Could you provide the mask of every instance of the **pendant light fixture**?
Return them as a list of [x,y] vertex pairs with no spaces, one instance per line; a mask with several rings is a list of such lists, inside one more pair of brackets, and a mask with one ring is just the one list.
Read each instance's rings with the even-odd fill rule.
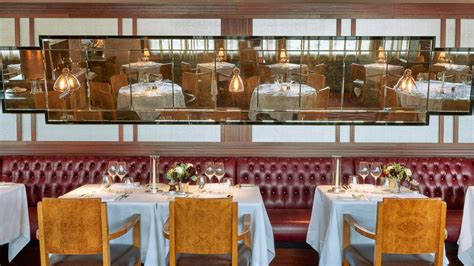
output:
[[78,90],[81,86],[81,85],[78,79],[72,74],[68,68],[64,68],[62,71],[62,74],[58,77],[53,86],[53,90],[60,92],[70,92]]
[[230,81],[229,87],[229,91],[232,92],[243,92],[244,90],[244,85],[242,79],[240,75],[240,69],[236,67],[233,70],[233,75]]
[[412,76],[412,72],[411,69],[406,69],[404,72],[403,76],[400,78],[395,87],[394,88],[407,93],[411,93],[415,92],[417,87],[415,81]]

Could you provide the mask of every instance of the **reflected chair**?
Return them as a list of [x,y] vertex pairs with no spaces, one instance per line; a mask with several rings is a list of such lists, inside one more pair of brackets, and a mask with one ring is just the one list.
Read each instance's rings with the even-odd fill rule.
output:
[[101,66],[95,65],[97,66],[92,66],[90,67],[91,71],[92,72],[96,75],[94,80],[97,82],[101,82],[105,81],[105,72],[103,67]]
[[330,92],[330,88],[329,87],[325,87],[327,88],[322,89],[317,92],[316,102],[315,103],[315,107],[321,109],[327,109]]
[[[38,203],[38,223],[39,227],[38,236],[40,244],[41,266],[58,265],[133,265],[137,266],[141,265],[140,254],[140,214],[134,214],[123,223],[116,232],[110,233],[108,223],[106,203],[102,203],[100,199],[71,199],[43,198],[43,201]],[[133,228],[133,244],[109,244],[110,240],[115,239],[127,233]]]
[[108,83],[100,82],[90,82],[90,83],[91,103],[92,107],[100,107],[100,96],[98,93],[98,91],[102,91],[110,93],[111,92],[111,88],[109,84]]
[[185,91],[196,97],[196,105],[200,107],[212,107],[211,98],[211,82],[212,72],[199,73],[185,72],[182,75],[182,83],[181,85],[184,90]]
[[36,110],[45,110],[46,108],[46,94],[43,92],[39,92],[41,93],[34,94],[33,98],[34,102],[34,106]]
[[[330,89],[331,88],[327,87],[323,89],[318,90],[314,106],[319,111],[323,111],[327,109],[328,108],[328,104],[330,93]],[[326,118],[326,112],[302,112],[298,113],[298,120],[322,120]]]
[[111,79],[111,77],[120,73],[120,67],[117,66],[117,64],[109,62],[106,62],[105,65],[105,80],[107,80],[107,81]]
[[[435,253],[434,265],[441,266],[443,261],[444,241],[446,237],[445,229],[446,219],[446,203],[442,202],[440,198],[426,199],[405,199],[385,198],[383,202],[379,202],[377,208],[377,221],[375,233],[370,231],[357,222],[350,214],[343,214],[343,265],[351,265],[355,266],[362,265],[432,265],[433,257],[429,253]],[[351,244],[351,229],[363,236],[375,240],[375,244]]]
[[263,83],[273,83],[275,78],[279,76],[275,75],[273,75],[270,67],[264,65],[260,65],[259,76],[260,74],[260,81]]
[[[55,91],[48,91],[47,94],[47,109],[65,110],[66,109],[68,108],[67,97],[69,96],[63,97],[65,98],[60,98],[60,94],[62,93]],[[35,96],[35,99],[40,98],[42,93],[40,93]]]
[[191,63],[185,62],[181,62],[181,73],[190,72],[197,72],[197,69],[193,69]]
[[315,74],[317,74],[326,75],[327,69],[327,65],[323,63],[321,64],[319,64],[314,66],[310,69],[310,73],[311,72]]
[[[232,198],[216,199],[175,198],[175,202],[171,201],[169,207],[169,218],[163,229],[163,235],[170,241],[169,266],[182,265],[231,265],[233,266],[250,265],[251,259],[251,252],[250,248],[251,242],[250,230],[251,218],[250,214],[245,214],[243,218],[243,232],[238,235],[238,203],[233,202]],[[237,243],[243,239],[243,244]]]
[[160,73],[162,76],[163,80],[171,80],[173,79],[172,74],[172,63],[165,63],[167,64],[162,64],[160,67]]
[[420,56],[417,56],[415,61],[419,63],[424,63],[425,61],[425,57],[422,55],[418,55]]
[[129,85],[128,77],[127,74],[118,74],[110,77],[111,90],[112,94],[114,97],[118,97],[118,95],[120,88],[124,87]]
[[417,78],[419,73],[423,73],[425,70],[424,66],[421,64],[415,64],[417,65],[413,65],[411,68],[412,73],[412,77]]
[[101,90],[100,89],[97,93],[99,98],[100,104],[101,109],[102,109],[106,112],[110,112],[110,116],[109,118],[114,120],[117,119],[117,109],[116,102],[114,99],[113,95],[109,92]]
[[73,112],[74,117],[74,121],[103,121],[103,112],[101,111],[87,111],[89,110],[80,111],[74,110],[74,114]]
[[363,98],[365,93],[367,89],[366,74],[366,70],[364,66],[362,65],[353,63],[352,65],[351,63],[351,79],[350,84],[351,88],[350,91],[350,95],[354,94],[361,99]]
[[254,76],[246,79],[245,89],[247,93],[247,102],[250,103],[254,90],[258,87],[259,83],[259,78],[258,76]]
[[381,76],[380,84],[379,89],[379,108],[389,108],[398,107],[398,98],[397,93],[394,89],[394,87],[398,81],[399,77],[388,74],[386,74]]
[[470,101],[468,100],[458,100],[450,99],[446,99],[442,101],[442,109],[443,111],[447,111],[460,112],[458,111],[465,112],[469,112],[471,108]]
[[326,79],[324,75],[320,74],[314,74],[310,73],[308,76],[307,81],[307,85],[317,90],[315,91],[318,92],[324,88],[325,88],[326,84]]

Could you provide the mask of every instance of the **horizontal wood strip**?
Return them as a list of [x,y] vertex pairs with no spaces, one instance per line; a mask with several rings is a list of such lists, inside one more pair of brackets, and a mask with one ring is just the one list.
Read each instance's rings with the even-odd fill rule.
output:
[[226,2],[214,0],[214,1],[199,2],[191,1],[184,2],[162,1],[158,3],[141,4],[123,3],[119,4],[105,3],[65,3],[57,4],[43,3],[39,4],[23,3],[3,3],[0,12],[0,17],[17,17],[21,16],[32,17],[133,17],[146,18],[150,17],[173,18],[179,17],[194,18],[352,18],[356,13],[358,18],[438,18],[443,17],[474,18],[474,5],[467,3],[459,3],[455,4],[443,3],[346,3],[285,2],[275,4],[268,0],[255,2]]
[[31,142],[0,141],[0,155],[93,155],[100,156],[113,155],[130,156],[137,155],[146,156],[154,153],[165,156],[230,156],[241,157],[250,156],[273,157],[325,157],[333,155],[339,155],[347,157],[360,156],[416,156],[420,157],[437,156],[453,156],[474,157],[474,143],[470,144],[408,144],[402,143],[398,144],[382,143],[359,144],[341,143],[220,143],[216,142],[210,143],[176,142],[141,142],[137,143],[129,142],[48,142],[43,141]]

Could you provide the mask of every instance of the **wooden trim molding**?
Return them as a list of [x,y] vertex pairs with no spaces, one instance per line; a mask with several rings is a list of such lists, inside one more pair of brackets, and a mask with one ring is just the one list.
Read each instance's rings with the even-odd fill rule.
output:
[[[461,47],[461,20],[460,18],[456,18],[455,21],[455,47],[457,48]],[[453,143],[458,143],[459,141],[459,116],[453,116]]]
[[440,47],[446,47],[446,18],[442,18],[440,22]]
[[21,46],[21,41],[20,24],[20,19],[21,18],[17,17],[14,19],[15,35],[15,45],[17,46]]
[[353,18],[351,20],[351,36],[356,36],[356,20],[357,19]]
[[35,114],[31,114],[31,141],[36,141],[37,139],[37,115]]
[[16,137],[17,141],[22,141],[23,139],[23,133],[22,118],[22,114],[16,114]]
[[146,156],[152,154],[158,154],[164,156],[228,156],[243,157],[250,156],[273,157],[327,157],[336,154],[347,157],[366,156],[409,156],[426,157],[431,156],[474,157],[474,143],[467,144],[413,144],[401,143],[397,144],[389,143],[361,143],[357,144],[343,143],[226,143],[212,142],[208,143],[184,142],[142,142],[138,143],[128,142],[61,142],[45,141],[27,142],[5,141],[0,143],[0,155],[84,155],[105,156],[109,155],[128,156]]
[[31,17],[29,19],[29,42],[30,46],[36,46],[35,43],[35,24],[34,19],[35,18]]

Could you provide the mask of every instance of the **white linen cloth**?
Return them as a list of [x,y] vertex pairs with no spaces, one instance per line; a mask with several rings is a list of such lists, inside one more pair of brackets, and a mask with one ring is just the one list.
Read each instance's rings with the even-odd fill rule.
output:
[[467,189],[465,199],[461,226],[460,235],[458,241],[458,257],[461,262],[465,265],[474,265],[474,186],[472,186]]
[[[127,74],[138,73],[138,79],[139,81],[142,77],[144,73],[155,74],[160,74],[160,68],[162,64],[151,61],[142,61],[140,62],[136,62],[128,64],[125,64],[121,66],[123,72]],[[134,76],[132,76],[132,80],[134,80],[137,78]]]
[[[231,63],[227,62],[211,62],[207,63],[201,63],[197,64],[197,69],[198,67],[199,72],[203,73],[212,72],[213,74],[217,73],[224,74],[222,75],[218,75],[219,81],[223,81],[228,80],[232,76],[235,65]],[[213,80],[215,80],[215,78],[213,75]]]
[[[163,227],[169,216],[169,201],[174,199],[166,194],[152,194],[144,191],[144,189],[135,189],[134,192],[124,199],[107,202],[109,226],[111,233],[121,223],[127,218],[136,213],[141,214],[141,254],[142,261],[146,266],[156,265],[165,266],[169,249],[169,241],[165,239],[162,233]],[[243,215],[249,213],[252,219],[251,227],[252,241],[252,266],[269,265],[275,254],[274,242],[272,228],[264,205],[258,187],[253,188],[237,189],[229,189],[228,192],[233,195],[233,200],[239,203],[238,213],[240,226],[242,225],[243,219]],[[104,193],[99,185],[96,184],[92,185],[86,185],[79,188],[64,195],[65,198],[80,198],[82,194],[86,197],[99,197],[103,194],[107,195],[108,192]],[[112,241],[112,243],[132,243],[132,236],[131,232],[124,236]],[[197,194],[199,198],[204,198],[208,193]],[[195,186],[190,186],[190,191],[196,191]]]
[[254,122],[258,113],[266,113],[270,115],[270,117],[278,121],[293,120],[293,112],[285,110],[294,110],[315,108],[314,107],[317,94],[315,89],[307,85],[303,84],[291,84],[289,89],[282,89],[282,84],[273,83],[269,84],[261,84],[254,90],[251,97],[249,117]]
[[381,78],[382,75],[386,74],[390,74],[394,76],[402,76],[404,70],[403,66],[389,64],[383,63],[370,63],[372,64],[368,64],[364,65],[364,66],[366,70],[366,80],[368,85],[368,89],[373,90],[378,90]]
[[[159,114],[155,109],[170,108],[181,108],[185,107],[185,101],[182,89],[179,85],[169,82],[151,82],[149,83],[136,83],[132,84],[132,98],[133,110],[135,110],[142,120],[154,120]],[[119,89],[117,104],[117,110],[130,110],[131,99],[130,98],[130,86],[125,86]],[[156,87],[156,89],[151,89],[152,87]]]
[[[342,246],[343,214],[350,214],[357,222],[371,231],[375,232],[376,219],[377,215],[377,203],[385,197],[412,198],[425,198],[426,196],[418,194],[409,193],[393,194],[374,194],[368,195],[366,199],[355,199],[351,193],[343,193],[337,194],[327,192],[332,186],[318,186],[315,193],[310,222],[308,230],[306,242],[319,253],[319,265],[332,266],[338,266],[342,265]],[[351,243],[374,243],[373,240],[364,237],[356,233],[351,233]],[[444,264],[447,265],[447,258],[444,254]]]
[[[428,81],[416,81],[416,89],[411,93],[397,91],[400,104],[403,107],[425,108],[427,99],[429,100],[428,104],[428,110],[442,110],[442,102],[448,100],[456,100],[469,101],[471,92],[471,86],[460,83],[445,82],[443,89],[442,86],[442,81],[430,80]],[[429,99],[428,98],[428,88],[429,90]],[[456,89],[452,92],[453,87]]]
[[7,72],[9,73],[13,73],[19,75],[21,75],[22,74],[21,69],[21,64],[11,64],[7,66]]
[[277,64],[272,64],[267,66],[271,69],[272,75],[285,75],[293,73],[299,73],[300,71],[303,73],[307,73],[308,71],[308,66],[305,64],[284,63],[283,63],[275,63]]
[[23,184],[7,183],[0,183],[0,245],[8,243],[8,260],[11,262],[18,253],[27,245],[30,240],[30,228],[28,210],[28,206],[25,185]]
[[437,63],[433,65],[436,66],[440,66],[445,68],[446,70],[446,74],[447,76],[454,75],[454,82],[461,82],[462,80],[462,75],[464,74],[468,74],[470,73],[470,69],[469,66],[465,65],[461,65],[449,63]]

